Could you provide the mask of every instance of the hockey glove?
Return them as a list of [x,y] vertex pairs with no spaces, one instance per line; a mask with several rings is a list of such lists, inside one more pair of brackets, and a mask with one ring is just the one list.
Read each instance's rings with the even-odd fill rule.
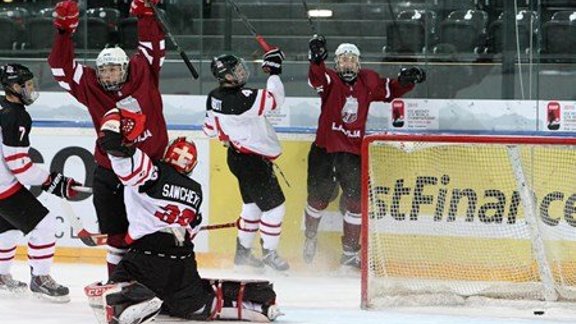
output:
[[58,172],[52,172],[47,179],[42,185],[42,189],[47,192],[55,195],[62,198],[69,199],[73,198],[77,195],[77,191],[75,191],[72,187],[79,184],[72,178],[66,177],[62,174]]
[[144,16],[153,16],[154,12],[152,8],[149,4],[150,3],[154,5],[158,4],[160,0],[132,0],[130,8],[130,15],[139,17]]
[[314,35],[312,39],[310,39],[309,44],[309,53],[308,57],[309,61],[314,62],[312,63],[318,64],[322,62],[327,59],[328,55],[326,44],[326,40],[324,36],[320,35]]
[[269,73],[271,75],[280,75],[282,72],[282,63],[285,58],[284,53],[280,49],[276,48],[265,53],[263,57],[262,69],[263,69],[265,73]]
[[414,84],[420,83],[426,80],[426,72],[422,69],[418,67],[412,67],[408,68],[402,68],[398,75],[398,80],[401,86],[405,87]]
[[124,144],[124,139],[122,133],[121,122],[122,116],[119,108],[113,108],[104,115],[98,136],[97,144],[107,153],[119,157],[128,157],[133,155],[135,151],[134,147],[130,146]]
[[54,10],[55,14],[54,25],[59,31],[66,32],[74,33],[78,27],[79,15],[79,10],[76,1],[66,0],[57,3]]

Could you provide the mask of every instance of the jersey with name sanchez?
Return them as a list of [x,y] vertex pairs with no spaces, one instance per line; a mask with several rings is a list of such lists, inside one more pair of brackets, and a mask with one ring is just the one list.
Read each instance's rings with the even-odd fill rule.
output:
[[127,241],[131,242],[149,234],[172,227],[176,228],[183,227],[192,234],[196,231],[189,224],[196,224],[196,220],[199,216],[202,199],[201,185],[187,176],[178,172],[170,165],[158,161],[153,163],[147,155],[138,149],[132,157],[124,158],[109,156],[114,171],[125,186],[124,191],[124,196],[129,224]]
[[284,103],[284,86],[278,75],[273,75],[268,78],[266,89],[254,89],[239,87],[232,88],[220,87],[211,91],[207,99],[207,113],[203,127],[203,131],[210,137],[218,136],[219,140],[230,145],[241,153],[252,154],[257,154],[269,159],[276,159],[281,153],[281,147],[275,131],[265,115],[268,111],[273,111]]
[[2,163],[0,163],[0,199],[4,199],[8,198],[22,188],[22,184],[27,185],[40,185],[46,181],[49,175],[47,171],[34,164],[29,153],[30,145],[29,135],[31,130],[32,121],[30,116],[23,104],[9,102],[4,96],[0,96],[0,139],[2,143],[0,147],[0,154],[2,157]]

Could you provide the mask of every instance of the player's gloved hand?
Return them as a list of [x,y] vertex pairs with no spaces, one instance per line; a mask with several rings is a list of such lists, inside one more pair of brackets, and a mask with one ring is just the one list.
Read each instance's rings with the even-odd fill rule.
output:
[[285,58],[284,53],[280,49],[276,48],[265,53],[263,57],[262,69],[263,69],[265,73],[269,73],[271,75],[280,75],[282,72],[282,63]]
[[135,151],[134,147],[129,145],[125,145],[121,129],[121,122],[122,116],[119,108],[113,108],[104,115],[98,135],[97,144],[105,151],[109,154],[119,157],[128,157],[133,155]]
[[154,12],[152,8],[149,4],[157,5],[158,4],[160,0],[132,0],[129,12],[131,16],[138,16],[136,17],[145,16],[150,16],[154,15]]
[[314,35],[309,41],[309,53],[308,57],[309,61],[314,62],[312,63],[318,64],[322,62],[327,59],[328,55],[326,44],[326,40],[324,36],[320,35]]
[[422,68],[416,67],[411,67],[409,68],[402,68],[398,75],[398,80],[401,86],[405,87],[409,85],[414,84],[420,83],[426,80],[426,72]]
[[58,172],[52,172],[47,179],[41,186],[43,190],[47,192],[55,195],[62,198],[69,199],[74,198],[78,192],[73,189],[73,186],[80,184],[72,178],[66,177],[62,174]]
[[74,33],[78,26],[79,16],[79,12],[78,5],[75,1],[69,0],[65,0],[57,3],[54,10],[55,14],[54,24],[57,29],[64,32],[69,32]]

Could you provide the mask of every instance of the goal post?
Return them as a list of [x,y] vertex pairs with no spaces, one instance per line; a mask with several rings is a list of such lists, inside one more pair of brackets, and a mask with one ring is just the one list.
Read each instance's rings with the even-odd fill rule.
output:
[[383,134],[366,135],[362,148],[362,308],[383,306],[460,305],[497,299],[500,304],[505,300],[556,301],[576,301],[576,138],[544,136],[467,135],[448,134]]

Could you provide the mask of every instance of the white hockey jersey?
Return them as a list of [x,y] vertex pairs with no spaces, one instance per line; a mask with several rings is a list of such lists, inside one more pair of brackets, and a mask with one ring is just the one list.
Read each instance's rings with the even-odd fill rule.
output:
[[49,173],[40,167],[34,164],[29,153],[30,147],[29,135],[31,130],[32,121],[30,116],[26,110],[24,105],[7,101],[5,97],[1,95],[0,100],[0,139],[3,143],[0,147],[0,153],[2,157],[2,163],[0,163],[0,199],[4,199],[9,197],[20,189],[23,185],[41,185],[47,180]]
[[201,221],[200,208],[202,200],[201,185],[194,180],[178,172],[169,165],[162,162],[152,162],[148,156],[138,148],[132,157],[122,158],[109,155],[114,172],[125,186],[124,193],[124,198],[129,224],[127,242],[134,241],[146,235],[161,231],[165,231],[171,228],[185,228],[192,237]]
[[285,99],[284,86],[279,76],[272,75],[268,78],[266,89],[235,88],[220,87],[210,92],[207,99],[207,111],[203,131],[210,137],[218,136],[219,140],[232,146],[237,150],[243,153],[256,154],[272,159],[278,158],[282,151],[278,138],[272,126],[264,114],[275,109],[282,105]]

